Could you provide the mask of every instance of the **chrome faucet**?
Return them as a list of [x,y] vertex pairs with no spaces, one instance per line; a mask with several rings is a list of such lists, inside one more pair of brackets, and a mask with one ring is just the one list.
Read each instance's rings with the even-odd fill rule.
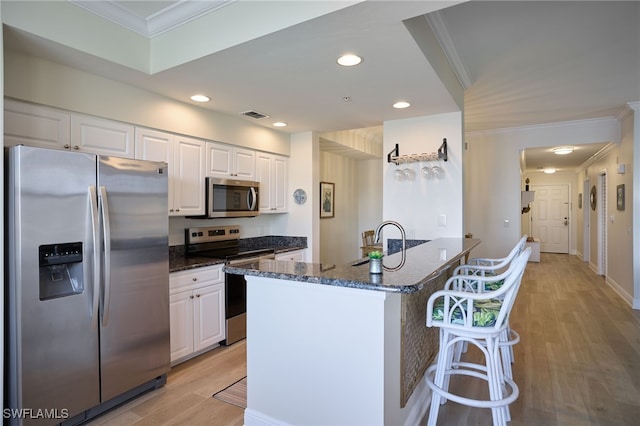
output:
[[383,265],[384,270],[394,271],[399,269],[403,266],[405,262],[406,248],[406,234],[404,228],[398,222],[389,220],[390,221],[384,221],[379,225],[375,231],[374,238],[374,244],[379,242],[381,229],[388,225],[393,225],[397,227],[400,231],[402,240],[402,258],[401,262],[398,266],[391,268]]

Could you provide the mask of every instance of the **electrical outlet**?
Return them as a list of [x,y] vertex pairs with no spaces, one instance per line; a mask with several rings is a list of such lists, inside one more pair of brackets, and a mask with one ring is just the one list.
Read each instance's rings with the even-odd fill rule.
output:
[[446,227],[446,215],[444,214],[440,214],[438,217],[438,226],[442,227]]

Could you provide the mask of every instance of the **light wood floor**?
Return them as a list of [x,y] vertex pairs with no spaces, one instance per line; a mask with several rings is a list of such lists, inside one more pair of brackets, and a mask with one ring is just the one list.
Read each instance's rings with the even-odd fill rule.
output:
[[[633,311],[606,283],[575,256],[541,253],[541,263],[528,263],[521,289],[512,312],[511,326],[521,334],[521,341],[515,348],[514,378],[520,389],[520,397],[511,407],[512,425],[640,425],[640,311]],[[243,425],[243,410],[212,398],[213,394],[246,375],[246,342],[239,342],[227,348],[219,348],[172,369],[165,387],[145,395],[94,420],[90,425]],[[439,425],[491,425],[490,410],[472,409],[448,402],[440,410]],[[460,389],[467,396],[486,394],[481,385],[466,377],[463,382],[452,383],[452,389]],[[466,357],[477,358],[477,352],[470,350]]]

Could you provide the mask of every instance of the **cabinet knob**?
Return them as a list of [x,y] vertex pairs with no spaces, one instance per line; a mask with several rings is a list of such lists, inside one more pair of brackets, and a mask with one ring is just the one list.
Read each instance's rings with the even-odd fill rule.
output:
[[191,294],[190,299],[194,299],[194,296],[192,295]]
[[178,212],[180,211],[180,210],[179,208],[174,211]]
[[69,144],[65,144],[64,147],[66,149],[70,149],[70,145]]
[[193,281],[195,281],[193,282],[197,281],[197,277],[193,277],[192,280]]
[[200,298],[201,295],[200,294],[196,294],[196,297]]
[[73,149],[75,150],[79,150],[80,149],[78,145],[74,145]]

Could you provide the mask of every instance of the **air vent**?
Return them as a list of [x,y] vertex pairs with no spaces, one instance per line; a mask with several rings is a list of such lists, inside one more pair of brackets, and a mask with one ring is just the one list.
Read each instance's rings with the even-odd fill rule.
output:
[[250,110],[248,111],[242,112],[241,115],[247,116],[256,119],[261,119],[269,117],[268,115],[255,111]]

